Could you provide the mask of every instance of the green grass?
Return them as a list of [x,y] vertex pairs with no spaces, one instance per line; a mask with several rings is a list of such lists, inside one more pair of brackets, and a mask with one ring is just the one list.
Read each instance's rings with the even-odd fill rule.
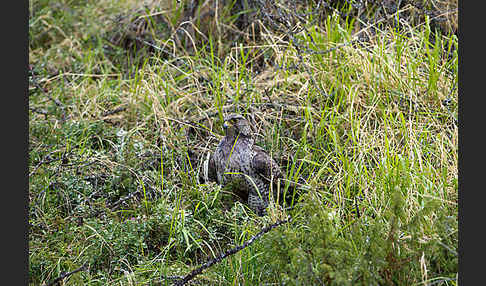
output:
[[[457,36],[431,27],[432,18],[416,23],[403,19],[399,28],[380,22],[368,42],[352,43],[360,20],[328,14],[318,26],[312,13],[308,14],[305,29],[289,38],[262,21],[237,34],[236,15],[230,11],[237,1],[228,3],[219,16],[199,20],[193,32],[195,44],[185,45],[191,38],[175,32],[184,14],[176,2],[144,7],[136,1],[31,1],[29,22],[29,60],[36,78],[30,77],[29,100],[29,285],[44,284],[87,263],[90,268],[64,279],[65,285],[151,285],[171,283],[162,276],[185,275],[208,259],[254,236],[262,227],[290,215],[293,221],[274,229],[247,248],[215,265],[195,278],[204,285],[318,285],[429,285],[457,285],[458,255],[457,87]],[[240,112],[253,122],[257,144],[265,148],[280,164],[289,179],[304,184],[292,210],[271,204],[266,217],[257,217],[225,187],[199,181],[202,161],[208,151],[213,150],[222,136],[222,117],[229,112]],[[152,16],[143,36],[152,35],[153,43],[167,52],[150,51],[146,44],[120,46],[108,43],[109,37],[127,29],[124,20],[140,16]],[[328,53],[305,52],[302,47],[320,52],[336,47]],[[353,9],[345,5],[340,10],[347,13]]]

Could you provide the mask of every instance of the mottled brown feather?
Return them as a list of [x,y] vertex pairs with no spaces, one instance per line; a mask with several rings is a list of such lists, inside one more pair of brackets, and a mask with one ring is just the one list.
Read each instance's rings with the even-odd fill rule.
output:
[[252,160],[253,166],[257,174],[262,176],[269,184],[271,180],[273,184],[277,184],[279,179],[283,179],[283,175],[280,168],[276,162],[261,148],[257,146],[252,146],[255,153]]
[[211,157],[208,164],[208,175],[209,179],[214,178],[220,184],[224,186],[231,186],[234,192],[242,193],[246,196],[249,207],[259,215],[263,215],[271,197],[269,193],[271,189],[275,192],[279,189],[283,190],[283,188],[277,188],[278,184],[283,185],[283,175],[277,163],[261,148],[255,145],[249,122],[242,116],[238,114],[231,114],[225,118],[225,136],[220,142],[214,153]]

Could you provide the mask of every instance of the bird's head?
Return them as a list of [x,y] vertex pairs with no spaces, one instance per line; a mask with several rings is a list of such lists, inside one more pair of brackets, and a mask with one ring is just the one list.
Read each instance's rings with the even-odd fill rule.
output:
[[224,122],[223,127],[225,131],[226,136],[236,138],[236,136],[240,136],[251,137],[251,133],[252,134],[249,122],[241,115],[239,114],[230,114],[224,118]]

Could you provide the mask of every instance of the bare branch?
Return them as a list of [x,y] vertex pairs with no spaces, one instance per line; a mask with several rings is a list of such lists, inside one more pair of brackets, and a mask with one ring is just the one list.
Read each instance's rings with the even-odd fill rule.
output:
[[81,267],[73,271],[66,273],[61,273],[61,275],[57,278],[53,280],[47,284],[42,285],[44,286],[51,286],[74,274],[78,272],[83,271],[87,269],[88,265],[87,263],[84,263]]
[[290,217],[284,220],[280,220],[275,223],[263,228],[261,231],[241,245],[237,246],[214,258],[209,260],[205,263],[188,274],[182,279],[177,282],[173,285],[180,286],[184,285],[196,276],[202,273],[202,271],[221,261],[225,258],[234,254],[251,245],[264,234],[268,232],[274,228],[289,222],[291,219]]

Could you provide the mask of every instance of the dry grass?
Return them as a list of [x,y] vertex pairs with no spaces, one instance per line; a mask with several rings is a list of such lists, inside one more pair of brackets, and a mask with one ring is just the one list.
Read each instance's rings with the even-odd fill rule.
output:
[[[251,24],[244,30],[227,5],[210,10],[218,1],[203,1],[200,13],[213,16],[210,21],[195,21],[187,27],[182,23],[192,15],[170,1],[146,3],[145,9],[136,1],[65,1],[31,1],[29,60],[36,78],[31,77],[29,126],[30,194],[29,223],[30,284],[45,283],[88,262],[89,268],[66,279],[66,284],[136,285],[160,280],[165,275],[184,275],[200,263],[257,233],[263,225],[292,215],[294,224],[270,233],[255,244],[200,275],[201,282],[211,284],[309,283],[344,284],[366,283],[425,284],[438,278],[445,285],[456,285],[457,249],[457,36],[457,1],[429,1],[426,6],[446,18],[437,34],[431,28],[431,17],[421,23],[417,3],[407,2],[399,11],[411,18],[401,18],[399,29],[391,25],[394,15],[369,23],[342,19],[338,14],[356,11],[340,7],[319,14],[288,19],[292,29],[284,30],[286,23],[274,28],[263,15],[248,13],[245,17]],[[267,217],[258,218],[226,189],[199,181],[202,161],[222,137],[221,118],[229,112],[240,112],[252,122],[257,142],[276,158],[289,178],[303,184],[300,199],[290,211],[272,204]],[[289,16],[299,8],[282,1],[280,14]],[[299,259],[300,270],[287,267]],[[276,5],[265,12],[279,11]],[[357,41],[365,34],[367,41]]]

